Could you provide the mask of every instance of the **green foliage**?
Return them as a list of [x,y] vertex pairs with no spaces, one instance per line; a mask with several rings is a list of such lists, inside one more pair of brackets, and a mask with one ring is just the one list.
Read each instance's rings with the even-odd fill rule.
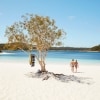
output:
[[99,45],[92,47],[91,50],[94,51],[100,51],[100,45]]
[[[26,45],[26,44],[18,42],[14,43],[8,43],[3,46],[3,49],[6,50],[18,50],[23,49],[24,50],[28,50],[27,46]],[[33,47],[33,49],[34,49],[34,48]]]

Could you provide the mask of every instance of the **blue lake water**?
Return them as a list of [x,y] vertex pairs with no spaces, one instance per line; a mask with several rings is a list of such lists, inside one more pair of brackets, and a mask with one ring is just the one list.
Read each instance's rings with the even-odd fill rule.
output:
[[[46,60],[50,62],[63,62],[70,61],[72,59],[76,59],[82,62],[97,63],[99,63],[100,65],[100,52],[87,52],[83,51],[85,52],[81,51],[66,51],[62,50],[58,51],[54,50],[49,50],[51,51],[48,51],[47,55]],[[0,53],[0,62],[5,61],[27,61],[29,59],[29,55],[25,52],[21,51],[5,51],[2,53]],[[34,51],[31,53],[36,54],[36,52]]]

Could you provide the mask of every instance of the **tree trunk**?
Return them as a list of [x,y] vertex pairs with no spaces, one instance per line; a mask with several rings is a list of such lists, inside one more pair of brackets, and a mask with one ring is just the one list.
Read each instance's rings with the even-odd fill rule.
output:
[[45,65],[44,61],[40,61],[41,69],[42,72],[45,72],[45,70],[46,72]]

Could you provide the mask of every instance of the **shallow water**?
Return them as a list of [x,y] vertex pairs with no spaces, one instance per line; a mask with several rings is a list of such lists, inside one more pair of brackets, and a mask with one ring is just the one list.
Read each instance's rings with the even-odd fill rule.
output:
[[[71,61],[71,59],[77,59],[79,62],[84,63],[88,63],[93,64],[91,63],[96,64],[100,64],[100,52],[88,52],[74,51],[62,51],[64,50],[59,51],[51,50],[52,51],[48,51],[46,59],[47,62],[60,63],[66,63]],[[29,60],[29,54],[25,52],[21,51],[5,51],[2,53],[0,53],[0,62],[7,62],[9,61],[14,62],[18,61],[16,62],[24,62]],[[36,54],[36,51],[31,52],[34,54]]]

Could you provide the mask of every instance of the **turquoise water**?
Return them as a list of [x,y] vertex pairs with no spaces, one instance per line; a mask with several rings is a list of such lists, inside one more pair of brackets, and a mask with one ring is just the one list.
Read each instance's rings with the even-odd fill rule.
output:
[[[100,65],[100,52],[88,52],[74,51],[62,51],[64,50],[60,51],[50,50],[52,51],[48,51],[46,59],[46,61],[53,62],[64,62],[68,61],[68,62],[72,59],[76,59],[81,62],[95,63],[99,63]],[[0,62],[5,61],[23,61],[23,62],[28,60],[29,59],[29,55],[26,53],[22,51],[5,51],[2,53],[0,53]],[[36,54],[36,52],[34,51],[31,53]]]

